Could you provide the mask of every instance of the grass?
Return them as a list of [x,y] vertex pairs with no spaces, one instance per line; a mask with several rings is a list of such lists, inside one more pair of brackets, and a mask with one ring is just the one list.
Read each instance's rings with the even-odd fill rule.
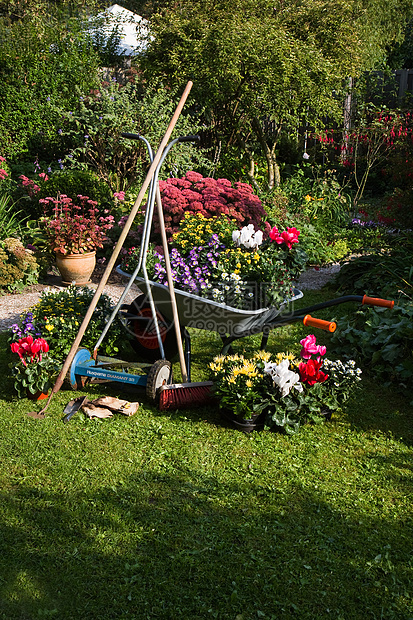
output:
[[[412,576],[412,409],[396,389],[388,390],[365,377],[362,390],[341,414],[324,424],[304,427],[294,438],[268,432],[244,434],[223,423],[218,412],[207,408],[161,413],[139,396],[142,405],[134,418],[115,417],[104,421],[90,421],[78,413],[67,425],[62,423],[62,409],[77,393],[61,391],[53,397],[45,420],[35,421],[24,414],[34,407],[28,400],[17,401],[4,371],[0,379],[0,619],[23,620],[54,617],[61,619],[218,619],[245,620],[260,618],[413,619]],[[213,334],[201,333],[194,341],[195,374],[202,376],[206,363],[220,348]],[[295,323],[272,333],[269,345],[273,350],[292,349],[308,330]],[[121,386],[94,386],[94,393],[121,395]],[[5,335],[0,336],[0,357],[3,367],[9,362]],[[306,306],[329,297],[328,292],[305,294]],[[236,346],[256,347],[259,339],[249,339]],[[316,314],[320,318],[333,318],[329,310]],[[328,333],[316,336],[328,346]]]

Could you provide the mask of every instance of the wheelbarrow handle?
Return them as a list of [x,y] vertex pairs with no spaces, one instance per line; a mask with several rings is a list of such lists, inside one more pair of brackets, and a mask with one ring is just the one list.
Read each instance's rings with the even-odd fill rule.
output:
[[374,306],[384,307],[392,309],[394,306],[394,301],[392,300],[387,300],[379,298],[374,298],[364,295],[362,299],[362,304],[364,305],[365,304],[369,305]]
[[315,318],[308,314],[303,317],[303,325],[318,328],[330,332],[334,332],[336,328],[336,323]]

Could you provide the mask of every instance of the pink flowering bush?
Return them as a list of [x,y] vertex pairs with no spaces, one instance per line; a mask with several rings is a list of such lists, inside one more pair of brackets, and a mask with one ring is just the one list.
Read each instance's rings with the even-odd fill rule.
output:
[[114,226],[114,217],[105,210],[105,216],[100,216],[97,207],[97,202],[91,200],[86,196],[78,195],[80,206],[73,204],[72,199],[63,194],[58,198],[47,197],[38,202],[43,205],[45,214],[41,221],[44,227],[52,251],[65,255],[70,254],[81,254],[93,251],[104,246],[103,242],[107,239],[106,232]]
[[[179,230],[179,224],[183,218],[185,213],[200,214],[207,218],[223,215],[234,220],[240,228],[246,224],[253,224],[258,229],[267,215],[258,196],[254,195],[252,189],[248,184],[240,182],[232,183],[226,179],[219,179],[205,178],[199,173],[189,171],[182,179],[170,178],[159,183],[165,216],[166,234],[171,235]],[[159,232],[155,214],[155,231]]]

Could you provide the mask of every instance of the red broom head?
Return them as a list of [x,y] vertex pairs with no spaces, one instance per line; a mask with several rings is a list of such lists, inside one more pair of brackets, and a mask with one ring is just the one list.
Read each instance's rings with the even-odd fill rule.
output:
[[202,382],[204,383],[173,384],[162,386],[159,392],[159,410],[163,411],[165,410],[189,408],[195,406],[208,404],[213,401],[212,382]]

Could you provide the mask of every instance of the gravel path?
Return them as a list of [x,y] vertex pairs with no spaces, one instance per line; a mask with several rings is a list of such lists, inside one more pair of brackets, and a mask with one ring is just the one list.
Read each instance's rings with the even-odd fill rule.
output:
[[[46,289],[53,291],[63,290],[64,287],[59,285],[60,280],[59,276],[49,275],[45,284],[38,284],[27,288],[23,293],[17,294],[9,294],[0,296],[0,332],[5,331],[18,320],[20,314],[24,312],[37,303],[40,298],[42,292]],[[128,281],[115,274],[116,275],[110,277],[108,282],[105,287],[104,292],[109,295],[114,302],[118,301]],[[132,302],[139,292],[138,287],[133,284],[125,299],[125,303]],[[100,281],[100,277],[93,277],[89,288],[96,289]]]
[[[50,273],[45,284],[38,284],[28,288],[23,293],[17,294],[8,294],[0,297],[0,332],[5,331],[18,320],[20,314],[26,311],[38,301],[43,290],[47,289],[54,290],[60,290],[63,288],[59,284],[60,278]],[[313,268],[308,270],[302,274],[298,282],[298,287],[302,290],[316,290],[321,288],[331,280],[338,272],[340,267],[337,263],[324,268]],[[115,273],[111,275],[104,290],[115,302],[119,299],[128,281]],[[137,286],[133,285],[126,298],[125,303],[130,302],[136,297],[139,291]],[[101,274],[94,274],[90,287],[96,289],[100,281]]]

